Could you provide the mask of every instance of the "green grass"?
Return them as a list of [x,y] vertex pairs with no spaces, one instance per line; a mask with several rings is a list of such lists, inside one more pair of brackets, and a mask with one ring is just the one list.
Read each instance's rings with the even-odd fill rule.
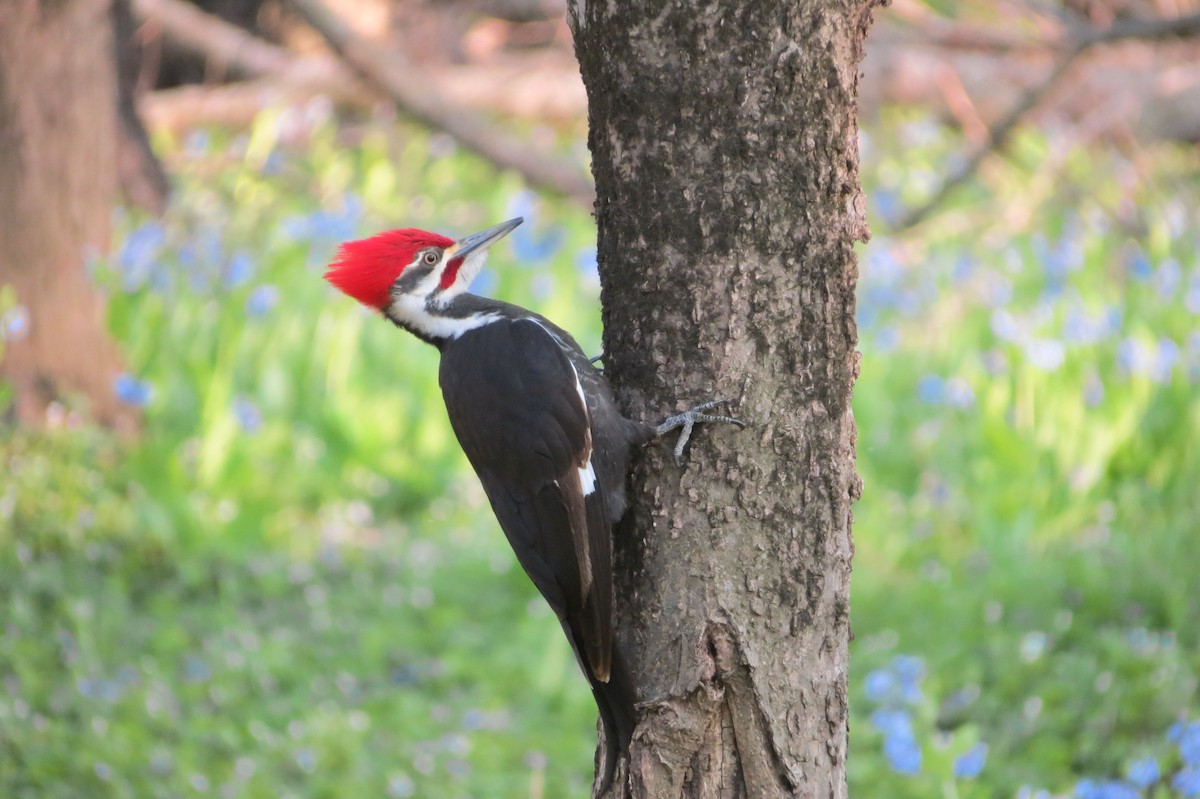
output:
[[[599,352],[598,293],[589,264],[595,233],[586,213],[526,195],[520,182],[407,127],[350,135],[319,123],[298,147],[279,143],[280,119],[267,115],[241,140],[213,134],[159,143],[179,184],[174,206],[161,224],[122,216],[122,244],[94,269],[131,367],[130,399],[145,404],[145,429],[138,441],[118,441],[92,428],[2,434],[0,448],[0,797],[330,796],[507,797],[588,795],[595,710],[556,624],[514,562],[450,433],[436,386],[436,353],[336,296],[319,277],[337,241],[398,225],[467,233],[519,212],[533,216],[527,233],[497,248],[482,289],[546,313]],[[930,223],[893,238],[880,218],[864,251],[859,315],[863,366],[855,401],[864,495],[855,512],[850,781],[854,796],[1012,796],[1024,787],[1068,793],[1078,780],[1120,778],[1133,757],[1156,756],[1166,784],[1181,764],[1166,727],[1200,715],[1200,603],[1195,554],[1200,503],[1200,220],[1200,169],[1193,154],[1160,149],[1131,160],[1103,149],[1069,151],[1029,132]],[[953,136],[920,118],[895,113],[870,135],[863,162],[870,208],[885,216],[914,201],[958,145]],[[901,714],[921,759],[918,774],[884,743],[882,708]],[[978,778],[954,778],[954,760],[981,741],[989,750]]]

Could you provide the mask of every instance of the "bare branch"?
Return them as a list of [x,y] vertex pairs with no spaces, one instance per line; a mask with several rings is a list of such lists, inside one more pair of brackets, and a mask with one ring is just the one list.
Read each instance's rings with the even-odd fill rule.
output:
[[1068,69],[1083,52],[1083,48],[1076,48],[1061,59],[1054,69],[1042,82],[1028,90],[1017,104],[1000,120],[989,128],[987,139],[968,156],[959,167],[951,172],[924,203],[907,212],[895,226],[895,230],[904,230],[921,222],[944,201],[949,194],[973,176],[988,155],[1003,148],[1009,136],[1023,117],[1033,108],[1057,85]]
[[957,188],[971,178],[989,155],[1003,149],[1009,137],[1020,121],[1054,89],[1077,59],[1094,46],[1132,40],[1153,41],[1200,36],[1200,14],[1171,19],[1145,20],[1123,20],[1106,29],[1084,31],[1074,37],[1070,48],[1059,60],[1052,71],[1038,84],[1030,88],[1004,116],[989,128],[987,139],[982,145],[974,149],[958,168],[950,172],[928,200],[907,212],[895,226],[894,230],[903,230],[918,224],[925,219]]
[[1132,19],[1120,20],[1107,29],[1089,31],[1080,35],[1076,46],[1090,47],[1096,45],[1113,43],[1126,40],[1157,41],[1186,38],[1200,37],[1200,13],[1181,17],[1162,19]]
[[[431,89],[438,83],[420,74],[400,58],[359,37],[323,8],[313,14],[328,24],[330,33],[321,32],[328,40],[333,35],[342,46],[333,45],[338,52],[344,47],[363,63],[320,56],[298,57],[179,0],[133,0],[137,14],[160,25],[169,39],[221,62],[228,69],[243,75],[272,79],[280,97],[325,93],[337,100],[363,104],[377,88],[400,108],[434,129],[444,131],[498,167],[517,170],[530,184],[558,192],[591,208],[592,187],[583,169],[535,150],[502,130],[482,115],[447,101],[445,93]],[[271,83],[261,83],[202,99],[213,100],[204,107],[237,116],[272,98]],[[188,116],[178,102],[186,93],[177,92],[154,102],[153,117],[176,122]]]
[[170,38],[189,49],[203,54],[239,76],[258,76],[287,71],[296,59],[285,50],[269,43],[244,30],[181,0],[133,0],[133,7],[137,15],[160,24]]
[[451,135],[463,145],[500,167],[514,169],[533,185],[560,193],[591,207],[593,192],[591,182],[582,170],[545,154],[531,151],[523,142],[497,128],[480,115],[465,109],[448,107],[439,97],[429,91],[431,81],[398,53],[384,49],[360,36],[318,0],[289,0],[291,4],[345,62],[365,79],[385,92],[402,110],[428,125]]

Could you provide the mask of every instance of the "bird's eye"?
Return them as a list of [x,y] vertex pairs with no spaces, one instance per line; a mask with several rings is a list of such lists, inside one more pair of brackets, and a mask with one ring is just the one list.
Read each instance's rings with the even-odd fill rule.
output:
[[437,254],[431,251],[430,252],[426,252],[423,258],[424,263],[431,265],[436,264],[439,260]]

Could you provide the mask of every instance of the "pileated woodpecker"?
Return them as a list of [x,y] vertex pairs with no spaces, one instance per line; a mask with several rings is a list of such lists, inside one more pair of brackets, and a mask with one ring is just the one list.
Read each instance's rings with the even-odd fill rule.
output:
[[634,690],[612,637],[612,528],[627,508],[625,484],[631,448],[678,428],[684,428],[675,452],[678,461],[695,422],[717,421],[743,425],[739,420],[703,413],[719,402],[705,403],[655,426],[627,419],[619,412],[609,385],[569,334],[536,313],[514,305],[470,294],[465,291],[485,262],[488,247],[524,221],[518,217],[457,241],[418,229],[395,230],[342,245],[324,277],[335,287],[441,351],[439,379],[452,428],[480,480],[496,516],[522,567],[557,615],[592,688],[603,724],[606,744],[601,786],[610,784],[618,752],[627,751],[634,727]]

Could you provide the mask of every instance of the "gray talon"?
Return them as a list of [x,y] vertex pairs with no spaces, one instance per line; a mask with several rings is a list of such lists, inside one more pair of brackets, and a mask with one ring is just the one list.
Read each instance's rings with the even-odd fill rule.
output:
[[741,428],[746,428],[746,423],[736,418],[720,415],[712,415],[702,412],[722,404],[726,404],[731,401],[727,399],[719,399],[703,403],[677,415],[669,417],[655,428],[655,435],[660,437],[673,430],[683,428],[674,449],[675,461],[677,466],[683,466],[683,455],[686,445],[690,439],[695,423],[724,423],[733,424]]

